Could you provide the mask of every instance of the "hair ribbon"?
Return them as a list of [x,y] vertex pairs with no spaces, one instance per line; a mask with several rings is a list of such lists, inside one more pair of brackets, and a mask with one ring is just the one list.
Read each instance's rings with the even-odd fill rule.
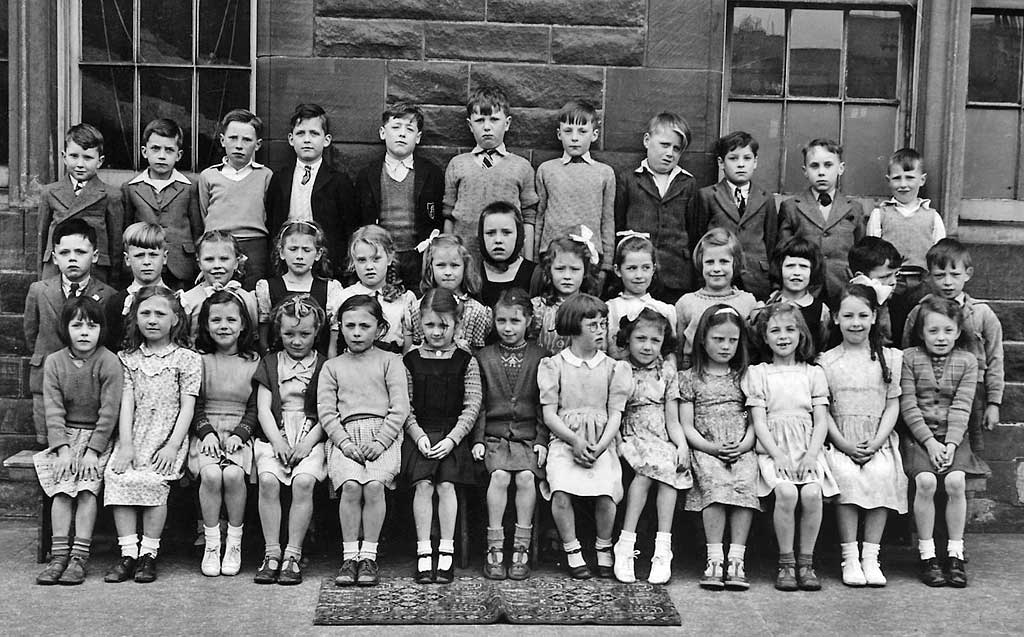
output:
[[876,297],[876,301],[879,306],[883,305],[895,288],[895,286],[886,285],[863,274],[859,274],[850,280],[850,284],[856,284],[865,286],[874,290]]
[[428,248],[435,238],[440,237],[441,231],[435,228],[431,232],[427,238],[420,242],[416,246],[416,250],[420,253],[424,253]]
[[643,310],[648,309],[664,317],[671,324],[671,319],[665,310],[657,307],[645,301],[641,304],[636,305],[629,309],[625,314],[626,319],[631,322],[635,322],[639,317]]
[[598,265],[600,258],[592,240],[594,235],[592,231],[585,225],[580,225],[580,234],[575,234],[571,233],[568,235],[571,240],[581,243],[588,249],[590,256],[590,261],[592,265]]
[[626,240],[632,238],[646,239],[649,240],[651,235],[646,232],[639,232],[627,229],[616,233],[616,237],[620,237],[617,246]]

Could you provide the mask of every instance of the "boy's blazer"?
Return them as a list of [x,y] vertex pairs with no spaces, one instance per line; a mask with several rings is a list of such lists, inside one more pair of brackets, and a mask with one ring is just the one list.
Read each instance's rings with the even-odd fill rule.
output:
[[54,228],[61,222],[74,217],[83,219],[96,229],[97,236],[98,266],[112,266],[112,259],[121,253],[122,211],[118,188],[108,185],[97,176],[89,180],[77,197],[67,176],[43,187],[38,213],[38,241],[40,264],[46,263],[52,255],[52,237]]
[[[443,230],[443,219],[442,210],[445,184],[443,172],[432,162],[414,154],[413,159],[414,194],[416,205],[414,213],[417,240],[424,240],[433,229]],[[356,179],[356,189],[361,225],[378,224],[380,219],[381,203],[381,178],[384,167],[384,156],[382,155],[360,170]]]
[[780,219],[779,242],[780,246],[796,235],[819,244],[825,266],[826,290],[829,298],[838,300],[838,296],[850,277],[848,262],[848,253],[855,243],[865,236],[865,216],[861,204],[837,190],[827,221],[822,215],[817,201],[809,191],[804,191],[782,203],[779,214]]
[[198,203],[198,188],[196,184],[173,181],[166,186],[159,197],[151,186],[145,182],[133,180],[122,185],[122,198],[124,209],[124,226],[141,221],[161,226],[165,231],[167,246],[166,266],[171,273],[180,280],[191,283],[196,271],[195,243],[203,233],[204,226]]
[[[310,201],[313,218],[324,230],[333,275],[339,279],[346,261],[349,238],[360,223],[355,203],[355,192],[350,179],[345,173],[335,170],[326,153],[316,175],[310,197]],[[267,226],[271,243],[271,269],[277,260],[273,244],[279,231],[288,219],[296,159],[280,170],[275,171],[266,194]]]

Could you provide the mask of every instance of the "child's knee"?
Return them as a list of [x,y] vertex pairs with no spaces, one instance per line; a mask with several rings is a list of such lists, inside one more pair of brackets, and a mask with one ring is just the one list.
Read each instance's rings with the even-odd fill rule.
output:
[[258,479],[260,496],[278,496],[280,489],[280,482],[274,474],[270,473],[261,473]]
[[292,484],[293,498],[311,498],[314,485],[316,481],[312,476],[305,474],[301,474],[293,477]]
[[554,510],[556,508],[562,510],[568,509],[571,510],[572,504],[571,496],[563,491],[557,491],[552,496],[551,501],[551,505]]
[[376,481],[372,481],[362,486],[364,498],[367,500],[374,500],[376,501],[383,500],[385,492],[384,485],[380,482]]
[[530,489],[534,488],[535,481],[534,480],[534,474],[530,471],[520,471],[516,476],[516,483],[517,489]]
[[929,473],[920,473],[915,478],[915,486],[917,494],[920,497],[932,498],[935,494],[937,486],[937,482],[935,474]]
[[947,495],[957,497],[964,496],[966,491],[966,478],[964,472],[960,471],[954,471],[945,476],[944,481],[944,485]]
[[208,488],[219,487],[222,481],[222,472],[220,466],[213,464],[215,465],[208,465],[200,471],[200,483]]
[[433,495],[435,487],[429,480],[422,480],[414,484],[415,495],[418,497],[430,497]]
[[788,482],[780,482],[775,487],[774,492],[776,500],[776,504],[790,508],[796,505],[799,494],[797,487],[793,484]]
[[224,468],[221,475],[225,485],[229,485],[233,487],[244,487],[244,482],[245,474],[244,470],[240,467],[233,465]]
[[340,492],[342,498],[346,500],[354,500],[359,499],[362,495],[363,489],[362,485],[352,480],[348,480],[342,484]]
[[510,475],[507,471],[501,470],[496,470],[491,475],[491,484],[499,488],[507,488],[510,482]]
[[455,487],[453,483],[449,482],[441,482],[434,486],[440,498],[441,497],[449,498],[455,496]]
[[822,494],[820,485],[814,483],[803,485],[800,489],[800,501],[803,506],[808,507],[820,507],[822,502]]

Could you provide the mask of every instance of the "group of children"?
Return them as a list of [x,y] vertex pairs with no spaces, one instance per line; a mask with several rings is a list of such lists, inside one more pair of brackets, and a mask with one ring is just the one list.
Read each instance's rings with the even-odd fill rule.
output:
[[[836,499],[845,584],[883,586],[878,550],[889,511],[906,513],[910,476],[925,584],[964,586],[965,477],[988,472],[976,455],[982,427],[998,424],[1002,389],[1002,333],[992,309],[963,292],[974,270],[964,246],[945,237],[940,216],[918,195],[925,178],[921,157],[908,148],[894,154],[887,169],[894,196],[866,219],[859,204],[837,190],[843,150],[830,140],[813,140],[802,151],[810,189],[776,207],[773,196],[752,182],[759,145],[748,133],[729,133],[717,145],[722,182],[700,189],[678,162],[691,137],[684,119],[667,112],[650,119],[641,166],[619,177],[588,152],[598,135],[597,111],[588,102],[571,102],[560,112],[557,134],[565,153],[534,170],[503,143],[512,118],[501,91],[481,89],[470,98],[466,116],[478,146],[440,170],[414,153],[424,122],[417,106],[395,104],[381,118],[385,155],[361,171],[354,186],[323,156],[331,142],[327,115],[316,105],[300,105],[291,119],[294,169],[275,173],[252,160],[261,142],[258,117],[233,110],[222,121],[223,163],[202,172],[195,186],[173,168],[181,153],[181,130],[167,119],[149,123],[142,137],[149,168],[123,186],[120,199],[95,176],[102,159],[102,135],[84,123],[68,131],[64,156],[70,177],[47,187],[40,215],[41,280],[30,287],[25,313],[37,433],[47,448],[35,456],[40,482],[52,500],[53,550],[39,584],[84,582],[99,494],[112,510],[122,555],[104,581],[153,581],[170,484],[187,473],[197,480],[206,543],[200,569],[207,576],[238,574],[248,484],[256,484],[265,551],[255,582],[297,584],[316,483],[329,479],[343,534],[338,586],[378,583],[377,549],[386,513],[386,492],[401,484],[413,489],[417,582],[452,582],[458,487],[487,484],[486,578],[527,578],[538,491],[549,503],[571,577],[592,577],[576,527],[576,499],[594,500],[596,575],[635,582],[636,532],[651,489],[656,490],[656,535],[649,582],[669,582],[676,501],[701,514],[708,547],[703,587],[746,589],[745,548],[754,513],[773,495],[779,590],[819,589],[812,561],[825,499]],[[947,564],[937,561],[934,543],[935,494],[946,492]],[[503,522],[513,484],[515,527],[507,539]],[[282,542],[282,492],[291,495]],[[99,280],[125,281],[120,293]]]

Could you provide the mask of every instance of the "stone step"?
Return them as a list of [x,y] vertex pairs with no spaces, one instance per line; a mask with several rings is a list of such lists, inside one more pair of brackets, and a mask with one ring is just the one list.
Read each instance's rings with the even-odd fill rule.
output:
[[1011,273],[1024,271],[1024,254],[1019,245],[1009,244],[968,244],[974,269],[974,276],[967,286],[968,293],[977,298],[992,299],[1024,299],[1024,278]]
[[994,311],[1002,325],[1004,341],[1024,341],[1024,300],[1006,300],[990,299],[986,301]]
[[1004,376],[1006,381],[1013,381],[1024,382],[1024,341],[1004,341]]
[[24,333],[23,314],[2,312],[0,316],[0,355],[7,356],[31,356],[31,349],[25,342]]
[[36,273],[22,270],[0,270],[0,313],[19,314],[24,312],[25,302],[29,287],[37,278]]
[[0,269],[36,271],[37,231],[36,213],[32,211],[8,210],[0,210]]
[[[1005,386],[1004,395],[1001,411],[1001,420],[1007,422],[1024,422],[1024,382],[1016,381],[1008,381]],[[1017,447],[1022,455],[1024,455],[1024,445]]]

